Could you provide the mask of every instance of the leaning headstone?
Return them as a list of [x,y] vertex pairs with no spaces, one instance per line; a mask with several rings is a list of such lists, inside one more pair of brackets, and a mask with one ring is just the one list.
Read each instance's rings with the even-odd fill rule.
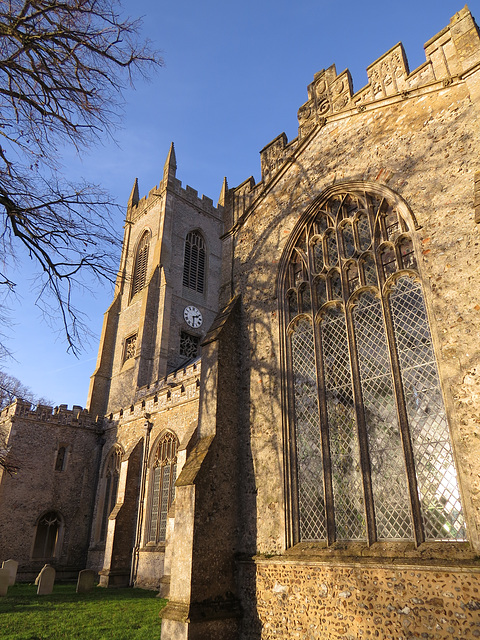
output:
[[77,593],[85,593],[93,589],[95,582],[96,572],[92,570],[85,569],[80,571],[78,575],[77,585],[76,590]]
[[9,573],[7,569],[2,568],[1,570],[0,568],[0,597],[3,597],[7,595],[10,577]]
[[36,587],[37,586],[38,586],[41,574],[44,568],[50,566],[47,564],[46,563],[40,572],[37,576],[34,583]]
[[9,582],[9,586],[15,585],[17,571],[18,567],[18,562],[12,559],[10,559],[5,561],[2,564],[2,569],[6,569],[9,573],[10,578]]
[[52,593],[55,579],[55,569],[48,564],[44,566],[39,575],[37,595],[48,595]]

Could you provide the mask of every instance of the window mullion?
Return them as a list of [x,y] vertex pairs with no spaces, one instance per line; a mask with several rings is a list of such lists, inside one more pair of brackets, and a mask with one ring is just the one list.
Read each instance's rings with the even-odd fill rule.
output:
[[163,487],[163,483],[164,477],[163,479],[164,462],[162,461],[159,466],[160,471],[159,474],[159,487],[157,503],[157,517],[156,524],[155,541],[158,542],[159,540],[160,531],[161,511],[161,506]]
[[292,363],[293,363],[293,357],[291,345],[291,335],[286,341],[287,353],[287,393],[288,399],[287,403],[288,413],[288,417],[287,421],[288,427],[288,433],[287,435],[289,446],[290,455],[288,457],[289,472],[288,477],[290,485],[289,495],[291,496],[291,500],[290,504],[292,529],[289,531],[292,538],[292,545],[301,541],[300,522],[299,495],[297,444],[295,430],[292,426],[295,425],[295,414],[294,379]]
[[360,458],[360,462],[362,477],[365,511],[368,545],[373,544],[377,539],[376,525],[373,494],[371,478],[371,468],[369,454],[368,440],[363,400],[361,388],[361,382],[353,320],[352,310],[350,307],[345,314],[346,318],[347,335],[351,366],[352,376],[352,381],[358,438],[359,442]]
[[382,305],[385,323],[387,341],[392,370],[393,383],[397,413],[399,422],[400,432],[404,453],[409,494],[412,513],[415,541],[417,546],[426,540],[424,530],[416,476],[413,450],[408,423],[408,418],[405,401],[399,361],[395,342],[393,321],[391,316],[388,302],[382,297]]
[[336,541],[335,509],[332,474],[332,469],[326,398],[324,367],[319,323],[316,316],[318,309],[313,277],[315,271],[312,247],[307,236],[307,244],[308,252],[307,261],[313,322],[317,385],[317,396],[319,416],[319,429],[323,462],[324,499],[325,499],[327,542],[328,546]]
[[[329,438],[326,400],[325,381],[320,332],[318,322],[314,321],[314,343],[316,364],[317,380],[318,403],[320,423],[319,427],[321,443],[323,462],[324,491],[326,514],[327,544],[331,544],[336,540],[335,523],[334,498],[332,478],[332,471],[330,445]],[[313,290],[311,293],[313,298]]]

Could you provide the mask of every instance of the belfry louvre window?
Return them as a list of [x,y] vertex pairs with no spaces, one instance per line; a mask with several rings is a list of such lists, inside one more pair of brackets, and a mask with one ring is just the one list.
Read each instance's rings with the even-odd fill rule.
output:
[[187,234],[185,245],[184,267],[183,274],[183,285],[200,293],[204,293],[205,283],[205,272],[206,252],[204,239],[198,231],[192,231]]
[[150,478],[151,485],[150,492],[150,504],[149,517],[147,525],[147,542],[161,543],[165,542],[166,535],[168,511],[174,499],[176,475],[178,442],[176,436],[168,431],[160,440],[155,451],[155,456]]
[[288,432],[285,440],[292,443],[288,458],[290,497],[292,515],[291,542],[350,540],[414,540],[418,544],[426,540],[466,540],[466,533],[449,434],[425,304],[414,253],[410,218],[384,197],[360,190],[335,194],[313,211],[307,223],[292,238],[283,262],[283,297],[284,301]]
[[150,236],[149,232],[147,230],[142,237],[137,248],[133,273],[131,293],[131,298],[132,298],[145,287],[147,274],[148,260]]

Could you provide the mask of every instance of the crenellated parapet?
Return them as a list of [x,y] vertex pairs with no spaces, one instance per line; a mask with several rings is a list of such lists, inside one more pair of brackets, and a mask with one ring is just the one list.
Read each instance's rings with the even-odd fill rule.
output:
[[16,399],[15,401],[0,411],[0,421],[3,422],[10,419],[18,417],[29,420],[59,425],[65,425],[96,428],[97,424],[96,420],[84,409],[81,406],[75,405],[69,410],[66,404],[55,407],[40,404],[35,407],[30,402],[20,399]]
[[105,417],[103,423],[105,428],[111,427],[143,417],[147,414],[151,414],[169,409],[173,407],[199,398],[200,386],[201,360],[197,359],[188,365],[169,374],[164,378],[151,385],[138,389],[136,402],[129,406],[121,408]]
[[212,215],[218,218],[222,218],[223,207],[214,207],[212,199],[204,195],[199,198],[198,191],[187,185],[183,189],[181,180],[176,178],[176,171],[177,167],[174,146],[172,142],[164,167],[163,177],[158,186],[153,187],[148,194],[140,199],[138,193],[138,181],[136,180],[128,203],[127,212],[127,221],[131,223],[136,222],[141,216],[145,214],[154,206],[158,203],[159,199],[164,198],[167,190],[179,197],[205,214]]
[[313,131],[317,131],[331,121],[348,117],[353,117],[362,112],[379,108],[392,102],[405,100],[432,91],[437,91],[458,82],[466,82],[473,100],[480,99],[480,87],[473,80],[469,85],[469,78],[480,65],[480,38],[478,28],[467,6],[451,18],[449,25],[424,45],[426,61],[416,69],[410,72],[407,59],[402,43],[397,44],[367,67],[368,84],[354,94],[350,73],[347,69],[338,74],[334,65],[315,74],[313,81],[308,87],[308,99],[298,110],[298,137],[289,142],[285,133],[280,134],[260,151],[262,180],[257,184],[250,178],[229,192],[230,221],[233,226],[259,194],[289,162],[293,161],[303,142]]

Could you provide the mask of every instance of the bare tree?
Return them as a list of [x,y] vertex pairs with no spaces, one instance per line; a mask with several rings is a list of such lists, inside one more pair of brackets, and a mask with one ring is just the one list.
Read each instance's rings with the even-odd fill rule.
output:
[[[51,401],[42,397],[36,396],[29,388],[16,378],[0,370],[0,409],[2,409],[10,404],[17,399],[23,400],[35,405],[52,405]],[[7,433],[4,427],[0,426],[0,470],[2,469],[11,475],[17,472],[19,468],[19,463],[12,455],[10,448],[7,444]]]
[[118,261],[117,252],[120,242],[111,222],[112,200],[100,187],[82,182],[73,185],[64,178],[59,160],[66,145],[72,145],[80,153],[112,133],[121,115],[122,93],[135,74],[144,76],[163,63],[148,41],[141,42],[139,21],[121,18],[117,0],[0,0],[0,291],[13,291],[25,249],[38,268],[37,305],[49,318],[60,316],[69,349],[77,352],[81,344],[82,318],[73,301],[73,292],[97,278],[114,280]]
[[8,374],[0,369],[0,410],[12,403],[16,398],[29,402],[34,405],[52,405],[51,401],[43,397],[39,397],[34,394],[29,387],[28,387],[15,377]]

